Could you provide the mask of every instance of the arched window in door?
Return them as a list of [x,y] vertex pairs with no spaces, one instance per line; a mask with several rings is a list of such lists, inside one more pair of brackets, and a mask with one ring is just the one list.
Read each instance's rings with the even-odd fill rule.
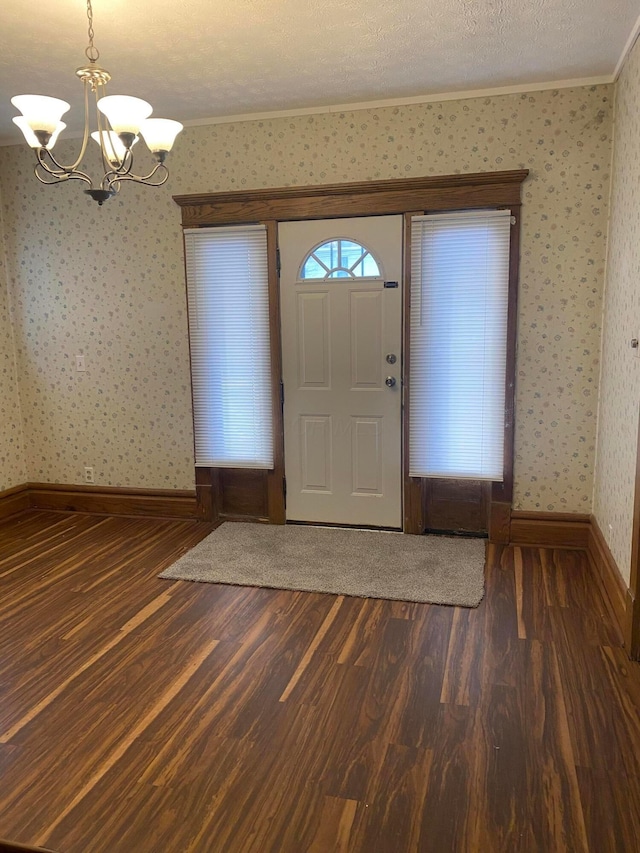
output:
[[382,278],[381,268],[369,249],[357,242],[347,238],[338,237],[328,241],[324,242],[315,247],[306,257],[301,267],[299,276],[299,280],[318,280],[342,278]]

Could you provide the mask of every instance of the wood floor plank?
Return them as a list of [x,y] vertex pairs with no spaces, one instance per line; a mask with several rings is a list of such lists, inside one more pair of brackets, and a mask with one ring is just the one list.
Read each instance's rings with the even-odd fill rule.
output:
[[353,735],[345,751],[339,758],[339,765],[334,770],[327,791],[334,796],[361,801],[365,797],[368,786],[368,777],[377,769],[384,757],[388,744],[399,727],[412,673],[404,664],[414,642],[415,622],[403,619],[389,619],[379,640],[378,653],[375,664],[368,675],[367,687],[361,706],[352,710],[357,714]]
[[601,655],[599,647],[587,641],[591,628],[586,627],[582,612],[569,607],[569,612],[554,608],[551,610],[555,642],[552,647],[556,653],[563,687],[568,717],[570,721],[570,733],[574,758],[577,766],[591,768],[597,771],[622,771],[625,766],[625,759],[618,739],[616,722],[625,712],[616,705],[615,695],[607,671],[609,666]]
[[410,747],[425,749],[434,747],[437,736],[437,722],[440,718],[441,699],[444,685],[447,655],[455,609],[432,607],[421,621],[413,621],[410,652],[405,666],[401,667],[401,676],[397,681],[397,701],[395,705],[395,713],[386,729],[386,736],[390,742]]
[[550,607],[566,607],[561,592],[563,585],[563,571],[555,564],[554,553],[551,549],[514,548],[514,563],[516,571],[516,586],[519,582],[522,588],[520,592],[521,599],[519,614],[519,638],[548,642],[552,642]]
[[285,702],[293,691],[300,678],[310,663],[316,651],[335,619],[344,599],[344,596],[338,596],[333,603],[331,608],[312,640],[303,657],[284,690],[279,699],[280,702]]
[[532,805],[528,800],[527,779],[527,753],[525,739],[525,727],[517,689],[505,686],[488,685],[476,710],[474,728],[484,736],[476,738],[472,766],[471,802],[469,828],[469,842],[471,849],[502,851],[526,851],[534,848],[531,843],[530,828]]
[[158,579],[157,574],[212,529],[194,521],[113,518],[33,511],[0,522],[0,835],[27,844],[43,843],[66,853],[410,853],[563,853],[636,853],[640,828],[640,665],[629,662],[581,552],[488,546],[485,597],[476,610]]
[[560,853],[576,853],[589,850],[576,771],[576,765],[565,698],[564,682],[558,665],[555,647],[531,640],[525,647],[526,658],[521,700],[524,731],[528,733],[525,748],[528,772],[528,801],[534,808],[535,819],[531,823],[534,828],[538,846],[542,849],[552,848]]
[[[634,779],[640,777],[640,751],[636,748],[640,738],[640,682],[636,679],[636,665],[630,662],[623,648],[606,646],[599,649],[610,690],[613,707],[617,711],[609,717],[610,730],[619,746],[619,762],[609,765],[609,771],[619,766]],[[607,730],[599,732],[601,737],[607,737]]]
[[[593,771],[589,768],[578,767],[577,772],[588,840],[590,850],[599,853],[628,853],[637,848],[640,837],[640,800],[638,796],[640,782],[637,778],[611,773]],[[623,799],[619,793],[626,788],[628,794]]]
[[484,628],[484,611],[480,608],[455,608],[453,614],[451,628],[444,666],[440,702],[467,706],[479,698],[482,682],[482,659],[484,648],[483,640]]
[[485,638],[482,659],[483,672],[482,677],[483,683],[510,686],[514,687],[518,684],[522,668],[521,645],[518,635],[518,617],[516,583],[513,562],[513,550],[490,544],[487,549],[487,556],[485,572],[487,589],[492,590],[481,604],[484,621],[483,633]]
[[474,714],[472,708],[453,705],[441,705],[437,727],[438,748],[434,750],[429,775],[429,780],[424,801],[420,834],[420,853],[441,853],[445,851],[470,851],[474,849],[470,832],[473,817],[468,805],[463,809],[457,808],[455,804],[471,804],[474,779],[475,745],[472,738]]
[[347,800],[331,797],[324,797],[322,811],[317,830],[307,849],[309,853],[327,853],[327,851],[334,851],[334,853],[349,853],[353,848],[350,842],[351,831],[358,805],[357,801]]
[[390,744],[378,771],[372,779],[363,814],[363,819],[359,827],[360,835],[357,846],[353,845],[352,849],[366,853],[373,850],[401,850],[407,853],[419,853],[423,848],[421,840],[424,807],[433,757],[433,751]]

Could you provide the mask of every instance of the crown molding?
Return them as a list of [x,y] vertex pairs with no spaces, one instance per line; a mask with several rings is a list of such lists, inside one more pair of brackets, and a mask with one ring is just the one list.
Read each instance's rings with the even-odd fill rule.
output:
[[615,69],[613,77],[614,81],[618,79],[623,67],[637,40],[640,35],[640,17],[639,15],[624,47]]
[[[611,84],[616,79],[612,74],[597,76],[512,85],[499,87],[427,94],[409,97],[373,100],[361,102],[336,104],[291,109],[218,116],[183,121],[184,128],[208,126],[254,121],[267,121],[280,118],[340,113],[364,110],[472,99],[518,94],[525,94],[560,89],[586,87]],[[24,140],[5,137],[0,137],[0,147],[15,145],[24,145]],[[81,139],[83,135],[81,131],[65,133],[61,142],[73,139]]]
[[293,109],[219,116],[183,121],[184,127],[194,127],[251,121],[263,121],[286,117],[339,113],[410,105],[414,105],[518,94],[532,93],[557,89],[587,87],[611,84],[614,80],[614,76],[610,74],[590,77],[511,85],[491,88],[434,93],[408,97],[383,99],[351,103],[332,104],[313,107],[305,107]]

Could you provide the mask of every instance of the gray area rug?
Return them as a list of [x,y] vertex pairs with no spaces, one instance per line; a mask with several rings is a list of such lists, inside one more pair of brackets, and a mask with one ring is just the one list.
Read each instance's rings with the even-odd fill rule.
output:
[[484,593],[485,540],[455,537],[404,535],[400,533],[293,525],[277,525],[228,522],[223,524],[161,574],[161,578],[330,593],[356,596],[477,607]]

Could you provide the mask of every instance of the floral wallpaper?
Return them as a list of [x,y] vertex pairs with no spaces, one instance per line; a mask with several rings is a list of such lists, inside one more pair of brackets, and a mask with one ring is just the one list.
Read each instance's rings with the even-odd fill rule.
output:
[[23,447],[23,433],[17,382],[15,345],[8,298],[6,268],[4,248],[4,233],[2,217],[0,213],[0,492],[11,487],[24,483],[26,479],[26,472]]
[[[100,209],[83,195],[79,186],[41,187],[32,175],[31,152],[19,146],[0,149],[0,174],[6,226],[7,261],[14,304],[29,479],[80,483],[84,465],[93,465],[98,484],[191,488],[194,482],[184,277],[179,212],[171,194],[526,168],[532,170],[524,191],[517,376],[515,507],[543,511],[590,511],[595,442],[601,304],[611,153],[611,86],[599,86],[187,128],[171,155],[169,183],[161,190],[130,186]],[[87,373],[74,371],[74,354],[86,355]],[[61,154],[70,158],[74,143],[59,143]]]
[[596,477],[594,493],[594,513],[623,577],[629,582],[630,570],[640,387],[640,359],[630,345],[631,338],[640,337],[640,208],[638,197],[640,184],[640,45],[636,45],[628,59],[616,86],[615,141],[613,159],[610,232],[603,324],[602,365]]

